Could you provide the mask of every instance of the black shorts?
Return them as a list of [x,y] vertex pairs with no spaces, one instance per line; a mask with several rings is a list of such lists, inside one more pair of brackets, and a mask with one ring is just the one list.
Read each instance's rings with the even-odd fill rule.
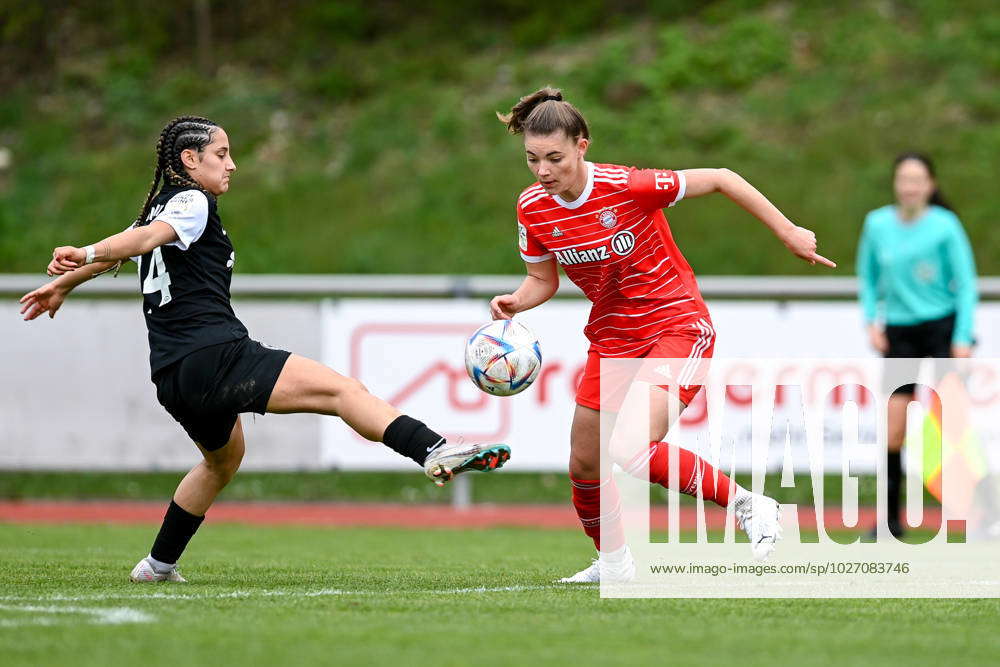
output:
[[281,371],[291,352],[269,348],[246,337],[236,340],[210,346],[196,351],[157,372],[153,379],[159,401],[195,442],[210,451],[223,447],[228,441],[239,414],[246,412],[265,413],[268,401]]
[[[955,322],[955,315],[951,314],[942,318],[905,326],[887,325],[885,331],[888,342],[888,349],[885,355],[886,359],[921,359],[927,357],[938,359],[947,359],[952,357],[952,338]],[[901,384],[905,379],[893,380],[897,378],[913,379],[917,370],[898,363],[886,365],[885,380],[888,389],[894,394],[913,394],[916,386],[912,383]],[[936,383],[951,367],[950,362],[934,362],[933,378]]]

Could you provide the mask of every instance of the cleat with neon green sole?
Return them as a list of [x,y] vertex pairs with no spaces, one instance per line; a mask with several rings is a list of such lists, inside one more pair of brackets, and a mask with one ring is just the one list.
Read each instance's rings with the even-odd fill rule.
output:
[[471,471],[489,472],[500,468],[510,459],[511,449],[503,444],[484,445],[459,442],[453,444],[446,441],[431,451],[424,464],[425,473],[437,486],[442,486],[460,473]]

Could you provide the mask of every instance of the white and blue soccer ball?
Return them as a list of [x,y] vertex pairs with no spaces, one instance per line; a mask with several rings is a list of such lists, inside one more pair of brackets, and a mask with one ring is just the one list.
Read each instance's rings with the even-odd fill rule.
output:
[[542,358],[539,344],[533,333],[525,325],[513,320],[496,320],[480,328],[469,338],[465,353],[466,369],[474,384],[484,392],[499,396],[510,396],[525,390],[537,377],[541,368]]

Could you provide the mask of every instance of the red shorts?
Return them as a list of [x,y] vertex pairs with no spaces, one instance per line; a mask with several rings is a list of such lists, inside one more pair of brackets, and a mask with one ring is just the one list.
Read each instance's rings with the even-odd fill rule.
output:
[[617,409],[633,381],[639,381],[663,387],[668,391],[677,394],[682,402],[688,406],[702,388],[701,381],[708,366],[700,360],[711,358],[714,350],[715,333],[708,318],[702,318],[696,323],[674,331],[657,340],[640,358],[647,360],[637,367],[626,363],[620,368],[605,368],[605,373],[601,373],[601,359],[605,358],[591,348],[576,397],[576,404],[597,410],[601,409],[601,387],[604,383],[605,408],[609,410]]

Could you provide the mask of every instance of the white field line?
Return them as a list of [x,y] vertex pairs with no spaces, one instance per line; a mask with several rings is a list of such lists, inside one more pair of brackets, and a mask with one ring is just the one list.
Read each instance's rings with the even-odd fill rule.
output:
[[308,591],[272,590],[240,590],[216,593],[172,593],[156,591],[151,593],[89,594],[75,595],[55,594],[40,596],[0,596],[0,600],[9,604],[0,604],[0,613],[7,612],[33,614],[26,618],[0,618],[0,629],[30,626],[55,626],[82,621],[69,615],[80,614],[87,616],[82,623],[98,625],[112,625],[128,623],[149,623],[155,620],[154,615],[127,607],[113,607],[109,608],[29,604],[33,602],[95,602],[113,600],[128,600],[135,602],[146,600],[197,600],[220,599],[246,599],[276,597],[299,598],[313,598],[333,596],[389,596],[430,594],[435,595],[459,595],[481,593],[497,593],[579,588],[580,586],[550,584],[546,585],[519,585],[499,587],[476,587],[395,591],[386,591],[323,589]]
[[90,607],[47,605],[49,606],[0,604],[0,612],[11,612],[33,614],[27,618],[0,619],[0,627],[19,627],[32,625],[49,626],[67,623],[81,623],[80,619],[66,617],[67,614],[84,615],[83,623],[102,625],[115,625],[131,623],[149,623],[155,620],[154,616],[145,612],[126,607],[96,608]]
[[[519,585],[499,587],[478,587],[443,589],[427,589],[392,591],[351,590],[335,589],[320,589],[309,591],[271,590],[238,590],[216,593],[172,593],[159,591],[148,593],[104,593],[73,595],[55,594],[40,596],[0,596],[0,601],[31,601],[74,602],[120,600],[139,601],[151,599],[183,600],[230,599],[248,599],[270,597],[306,598],[341,596],[389,596],[412,595],[458,595],[480,593],[524,592],[557,589],[572,589],[578,587],[565,585],[549,584],[547,585]],[[0,604],[0,609],[6,608]],[[149,584],[142,584],[143,588]]]

